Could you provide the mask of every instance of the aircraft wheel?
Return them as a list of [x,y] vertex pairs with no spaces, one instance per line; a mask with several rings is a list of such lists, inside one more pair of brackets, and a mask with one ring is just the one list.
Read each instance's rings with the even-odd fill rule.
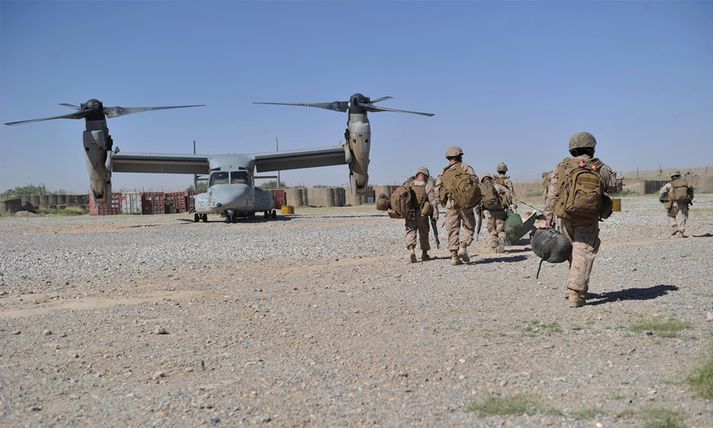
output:
[[263,217],[267,219],[269,216],[269,215],[268,211],[265,211],[263,215],[265,216]]
[[194,216],[194,222],[198,222],[200,219],[200,215],[197,213],[195,213]]
[[202,220],[203,222],[207,222],[208,220],[207,214],[203,214],[202,216]]
[[228,213],[226,213],[225,220],[226,223],[231,223],[232,220],[232,216]]
[[273,209],[270,214],[271,218],[274,219],[276,218],[276,210]]

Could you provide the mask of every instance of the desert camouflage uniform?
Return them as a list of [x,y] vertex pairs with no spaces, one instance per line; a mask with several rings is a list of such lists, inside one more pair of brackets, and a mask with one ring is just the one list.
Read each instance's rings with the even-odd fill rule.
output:
[[[599,236],[599,227],[598,222],[591,224],[580,224],[576,222],[560,219],[560,230],[567,238],[571,240],[573,245],[571,265],[567,282],[567,288],[578,292],[587,293],[589,280],[594,260],[601,243]],[[565,158],[554,170],[550,181],[544,213],[547,219],[553,219],[555,203],[559,195],[559,191],[557,171],[560,165],[570,159],[588,161],[593,158],[587,154],[572,158]],[[604,183],[607,192],[613,191],[616,185],[612,171],[607,165],[603,165],[600,170],[601,177]]]
[[493,186],[500,196],[501,200],[505,202],[505,206],[503,208],[496,210],[488,210],[484,209],[484,218],[486,223],[486,227],[490,235],[490,248],[497,252],[504,252],[505,238],[504,228],[506,217],[506,212],[507,206],[512,205],[512,197],[508,188],[497,183],[493,183]]
[[[675,202],[672,200],[666,203],[667,213],[669,218],[669,222],[672,228],[672,232],[671,235],[675,235],[679,232],[682,236],[684,235],[689,213],[689,204],[686,202]],[[670,181],[662,187],[659,192],[659,195],[668,192],[669,195],[672,195],[672,185]],[[680,220],[677,220],[679,212],[681,215]]]
[[504,187],[509,191],[510,197],[510,205],[514,204],[515,198],[515,194],[514,187],[513,183],[507,175],[499,173],[495,173],[497,174],[493,176],[494,178],[494,183]]
[[[415,215],[405,220],[406,236],[407,248],[411,246],[415,248],[417,235],[418,233],[420,247],[422,251],[426,251],[430,250],[429,236],[430,228],[430,216],[421,215],[421,208],[416,206]],[[427,182],[420,181],[412,177],[403,184],[412,187],[420,186],[424,186],[425,195],[432,208],[433,216],[436,221],[438,220],[438,207],[435,189]]]
[[[450,198],[445,205],[445,226],[448,232],[448,246],[450,251],[458,250],[461,243],[469,246],[473,239],[475,228],[475,217],[473,209],[458,209],[454,208],[454,203]],[[464,172],[471,174],[477,177],[474,172],[473,168],[463,162],[458,162],[444,168],[444,172],[452,168],[462,168]],[[440,188],[443,175],[439,175],[436,182],[436,187]],[[461,236],[461,227],[462,225],[463,231]]]
[[544,202],[546,205],[549,188],[550,183],[552,176],[555,173],[552,171],[548,171],[550,172],[543,173],[543,194]]

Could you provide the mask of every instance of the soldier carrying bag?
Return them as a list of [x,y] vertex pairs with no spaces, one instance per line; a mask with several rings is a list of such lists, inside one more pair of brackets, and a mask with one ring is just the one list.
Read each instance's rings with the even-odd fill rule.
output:
[[671,187],[670,198],[672,202],[679,203],[688,203],[692,202],[693,198],[693,188],[689,186],[686,179],[681,177],[674,179],[671,183]]
[[443,173],[441,179],[441,183],[442,189],[439,189],[439,196],[441,199],[441,203],[445,205],[446,198],[452,200],[455,209],[472,209],[480,203],[482,197],[477,176],[464,171],[461,165],[448,167]]

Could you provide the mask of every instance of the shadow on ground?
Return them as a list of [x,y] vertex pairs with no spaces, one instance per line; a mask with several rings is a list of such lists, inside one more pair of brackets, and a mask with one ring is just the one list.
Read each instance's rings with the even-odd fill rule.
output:
[[599,294],[595,293],[588,293],[587,298],[587,305],[597,305],[619,301],[632,300],[649,300],[664,296],[670,292],[679,290],[679,287],[674,285],[657,285],[649,288],[631,288],[623,290],[611,292],[607,292]]
[[520,261],[527,260],[528,257],[521,255],[514,255],[512,256],[504,256],[492,258],[488,258],[474,262],[470,262],[473,264],[485,264],[490,263],[503,262],[507,263]]

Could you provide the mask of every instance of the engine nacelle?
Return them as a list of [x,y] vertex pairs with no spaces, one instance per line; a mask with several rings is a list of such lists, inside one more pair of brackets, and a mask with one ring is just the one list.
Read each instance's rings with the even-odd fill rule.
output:
[[352,193],[361,195],[366,193],[369,178],[368,173],[370,146],[371,142],[370,137],[370,127],[369,122],[365,120],[364,122],[353,122],[349,124],[349,128],[345,131],[345,135],[351,158],[349,159],[350,179],[350,185]]
[[93,129],[91,130],[85,130],[83,134],[83,142],[89,175],[91,191],[97,203],[103,204],[111,200],[111,158],[109,154],[111,147],[111,138],[106,130],[100,129]]

